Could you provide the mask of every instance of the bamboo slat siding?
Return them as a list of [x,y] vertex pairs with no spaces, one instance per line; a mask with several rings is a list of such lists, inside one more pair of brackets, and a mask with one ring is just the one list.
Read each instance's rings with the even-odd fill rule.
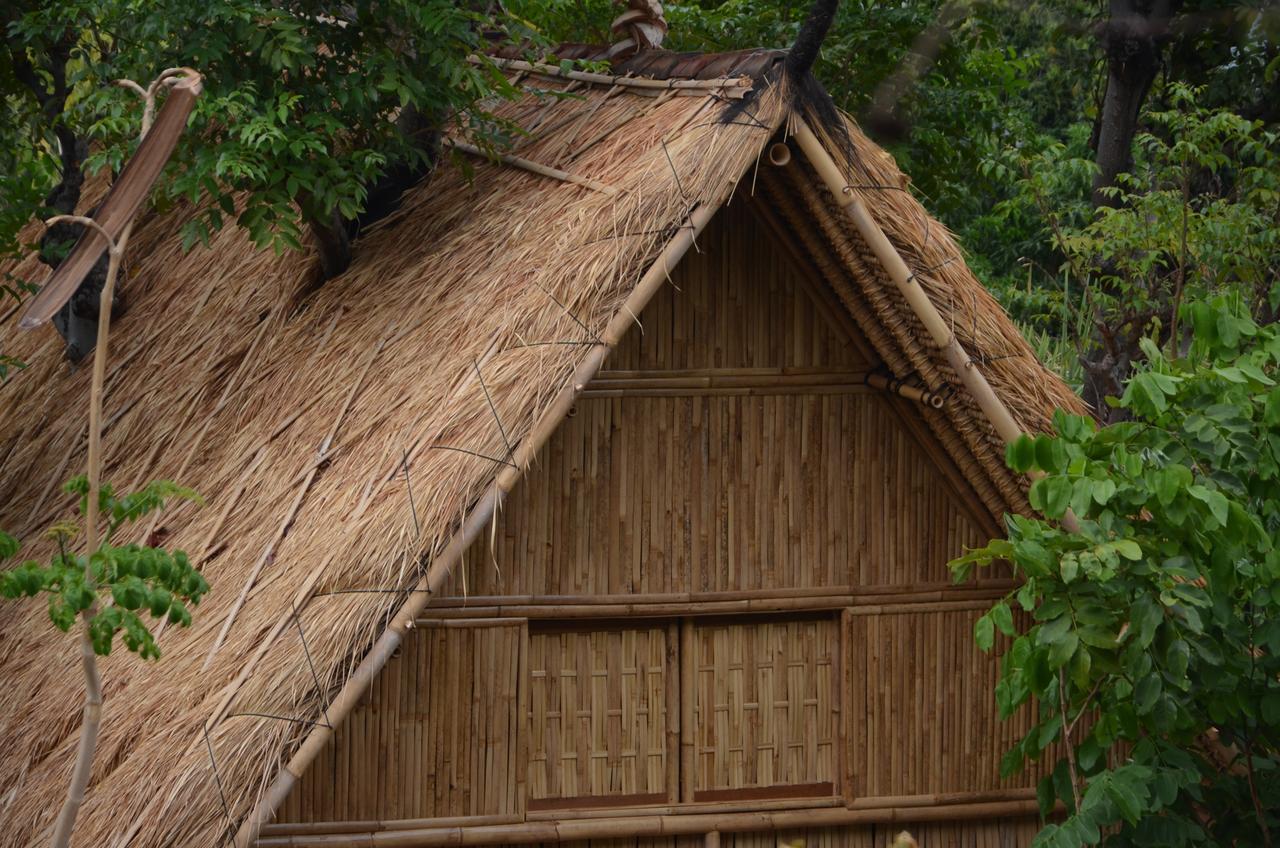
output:
[[657,593],[795,587],[950,584],[946,563],[963,550],[986,540],[956,503],[938,471],[899,424],[882,398],[869,394],[750,397],[609,398],[583,401],[552,439],[534,471],[515,488],[493,531],[475,546],[449,591],[455,595]]
[[[1038,820],[1032,817],[948,823],[918,823],[909,821],[870,826],[853,826],[833,828],[815,828],[792,831],[722,834],[720,840],[721,848],[886,848],[902,830],[909,830],[923,848],[1021,848],[1029,845],[1040,828]],[[682,837],[627,838],[557,843],[538,848],[704,848],[703,837]],[[530,845],[511,848],[536,848]]]
[[279,814],[281,821],[376,820],[443,816],[511,814],[523,809],[517,785],[520,732],[517,704],[518,657],[526,634],[522,624],[421,628],[375,682],[367,701],[346,719],[328,749],[308,771]]
[[868,360],[803,289],[798,270],[744,201],[724,207],[697,241],[699,251],[690,251],[671,275],[671,285],[658,292],[641,317],[641,327],[626,336],[604,366],[610,370],[658,370],[704,368],[813,367],[848,370],[864,367]]
[[822,619],[725,624],[706,623],[695,627],[696,695],[695,719],[697,747],[695,784],[697,791],[830,783],[835,782],[836,679],[833,665],[838,635],[837,621],[829,617]]
[[668,630],[664,627],[583,631],[535,632],[529,636],[529,800],[650,795],[661,794],[660,801],[667,800],[666,700],[667,686],[665,663]]
[[1033,786],[1040,775],[1034,769],[1003,782],[999,778],[999,758],[1030,729],[1029,712],[1001,722],[993,700],[999,662],[978,650],[972,635],[974,623],[987,605],[975,609],[849,616],[849,645],[850,707],[847,713],[853,797],[941,793],[957,791],[978,792],[1013,787]]

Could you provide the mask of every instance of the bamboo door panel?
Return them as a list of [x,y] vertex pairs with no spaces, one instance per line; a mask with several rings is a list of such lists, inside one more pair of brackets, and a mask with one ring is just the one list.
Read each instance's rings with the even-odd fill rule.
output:
[[668,687],[674,685],[669,673],[667,624],[596,629],[565,627],[531,631],[529,650],[529,729],[528,780],[530,809],[666,802],[672,789],[668,775]]
[[694,721],[695,747],[694,801],[776,797],[831,796],[836,782],[838,708],[836,661],[839,634],[837,621],[830,616],[735,623],[700,622],[694,629],[695,695]]
[[[988,656],[975,645],[973,624],[990,605],[985,603],[970,609],[849,615],[847,644],[849,655],[848,766],[853,798],[985,792],[1034,786],[1040,775],[1037,765],[1005,781],[999,778],[999,759],[1032,727],[1029,709],[1003,721],[999,718],[994,696],[1001,644]],[[1053,763],[1052,755],[1041,759]]]
[[521,655],[526,643],[526,626],[522,620],[498,623],[416,627],[406,638],[400,651],[377,677],[365,699],[341,724],[326,749],[309,768],[281,811],[279,822],[376,821],[408,818],[513,815],[523,812],[522,786],[518,785],[521,739],[518,703]]

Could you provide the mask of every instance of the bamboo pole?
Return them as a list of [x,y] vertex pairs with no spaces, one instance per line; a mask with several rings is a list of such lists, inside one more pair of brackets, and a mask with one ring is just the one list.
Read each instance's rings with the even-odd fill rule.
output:
[[615,85],[654,90],[664,90],[715,91],[730,99],[740,99],[754,86],[753,80],[748,76],[720,78],[707,80],[679,79],[657,79],[568,70],[546,64],[494,57],[472,57],[474,63],[491,62],[501,69],[561,78],[601,85]]
[[[857,192],[851,188],[835,162],[803,119],[797,115],[792,133],[808,160],[857,229],[916,316],[925,327],[937,347],[942,349],[947,360],[1004,443],[1010,444],[1024,433],[1007,408],[936,308],[928,295],[873,217]],[[1062,519],[1063,526],[1073,532],[1080,530],[1075,514],[1069,511]]]
[[704,813],[685,815],[642,815],[611,818],[528,822],[500,825],[468,827],[433,827],[326,835],[293,835],[258,838],[257,848],[440,848],[444,846],[546,843],[618,838],[642,838],[733,833],[741,833],[903,822],[955,821],[1030,816],[1037,814],[1039,805],[1033,798],[980,803],[857,809],[839,807],[766,812]]
[[414,624],[414,619],[422,611],[469,547],[481,535],[507,495],[559,425],[587,383],[598,372],[605,359],[660,287],[714,215],[715,208],[699,206],[689,214],[688,223],[671,239],[603,331],[599,343],[592,346],[563,389],[541,415],[526,439],[516,448],[511,467],[503,468],[469,513],[464,522],[394,614],[392,621],[326,709],[327,724],[314,726],[288,763],[283,766],[240,828],[235,844],[244,848],[255,841],[260,825],[279,807],[310,764],[328,742],[336,727],[355,706]]
[[611,196],[617,195],[618,189],[595,180],[555,168],[518,156],[502,153],[495,153],[491,155],[468,143],[456,140],[448,140],[447,145],[471,155],[487,159],[495,159],[505,164],[523,169],[536,174],[583,186]]
[[906,398],[936,409],[942,408],[945,404],[945,398],[940,394],[924,389],[906,384],[901,380],[876,373],[870,373],[866,379],[868,385],[886,392]]

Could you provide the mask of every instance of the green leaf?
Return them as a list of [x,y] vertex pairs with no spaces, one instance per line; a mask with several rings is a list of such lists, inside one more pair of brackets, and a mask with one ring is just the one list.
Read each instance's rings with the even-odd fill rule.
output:
[[994,626],[990,613],[980,617],[976,622],[974,628],[974,637],[978,646],[982,651],[987,652],[991,650],[994,640]]
[[993,607],[989,614],[998,630],[1006,636],[1013,636],[1017,634],[1013,623],[1012,612],[1007,602],[1002,600]]
[[1134,561],[1141,560],[1143,556],[1142,550],[1138,543],[1130,539],[1124,539],[1114,542],[1112,546],[1119,554],[1127,559]]
[[1023,433],[1006,447],[1006,463],[1013,470],[1020,473],[1024,473],[1032,469],[1036,455],[1036,441],[1027,435]]

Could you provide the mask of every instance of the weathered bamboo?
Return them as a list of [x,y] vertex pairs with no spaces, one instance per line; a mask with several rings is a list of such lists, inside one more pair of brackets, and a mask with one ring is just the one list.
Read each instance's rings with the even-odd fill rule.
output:
[[334,728],[353,708],[392,655],[413,623],[471,544],[482,534],[504,499],[571,408],[575,400],[659,288],[713,216],[715,210],[700,206],[690,213],[688,223],[673,237],[633,290],[554,401],[544,410],[528,436],[516,449],[511,467],[504,468],[472,509],[461,526],[393,616],[392,621],[326,709],[327,724],[314,726],[289,762],[282,767],[242,825],[236,837],[236,845],[246,848],[255,841],[259,826],[280,806],[306,769],[333,736]]
[[599,839],[695,835],[711,833],[739,833],[899,822],[959,821],[1036,815],[1039,804],[1033,799],[930,806],[913,806],[866,809],[831,808],[766,812],[708,813],[685,815],[631,816],[614,818],[527,822],[494,826],[423,828],[378,831],[355,834],[274,836],[257,839],[257,848],[440,848],[444,846],[566,842]]
[[876,388],[923,404],[939,410],[945,404],[945,398],[940,394],[908,384],[900,380],[877,373],[870,373],[866,379],[867,383]]
[[486,57],[482,59],[475,57],[472,62],[492,62],[502,69],[526,72],[544,76],[556,77],[601,85],[617,85],[654,90],[687,90],[720,92],[723,96],[733,99],[740,99],[752,88],[753,82],[748,76],[705,80],[685,79],[657,79],[596,73],[561,69],[560,67],[520,60]]
[[346,833],[368,833],[389,830],[424,828],[485,826],[523,822],[522,816],[511,814],[499,815],[457,816],[448,817],[400,819],[384,821],[330,821],[287,823],[272,823],[263,825],[261,832],[263,838],[270,837],[308,835],[330,835]]
[[[873,218],[857,191],[853,190],[835,162],[803,119],[797,116],[792,133],[811,164],[860,233],[914,313],[928,331],[936,346],[943,350],[946,359],[1004,443],[1009,444],[1023,435],[1023,431],[962,345],[896,249]],[[1079,531],[1078,519],[1069,510],[1062,522],[1069,530]]]
[[930,335],[935,345],[944,351],[948,361],[1002,439],[1010,443],[1022,434],[1022,430],[963,347],[902,258],[871,215],[858,193],[849,187],[849,183],[835,162],[803,119],[796,117],[793,135],[807,158],[836,200],[846,213]]
[[719,615],[830,611],[849,607],[852,615],[873,615],[888,612],[982,609],[1008,592],[1009,586],[995,588],[981,587],[955,600],[945,593],[928,596],[909,595],[865,598],[854,595],[837,595],[782,599],[715,602],[684,602],[649,604],[607,604],[587,603],[571,605],[523,605],[519,604],[457,607],[433,607],[432,620],[465,620],[475,616],[513,620],[518,619],[539,619],[592,618],[599,619],[622,618],[647,618],[686,615],[709,616]]
[[520,168],[536,174],[583,186],[608,195],[617,195],[617,189],[598,181],[510,154],[500,153],[490,154],[468,143],[456,140],[449,140],[449,146],[471,155],[487,159],[495,159],[505,164]]

